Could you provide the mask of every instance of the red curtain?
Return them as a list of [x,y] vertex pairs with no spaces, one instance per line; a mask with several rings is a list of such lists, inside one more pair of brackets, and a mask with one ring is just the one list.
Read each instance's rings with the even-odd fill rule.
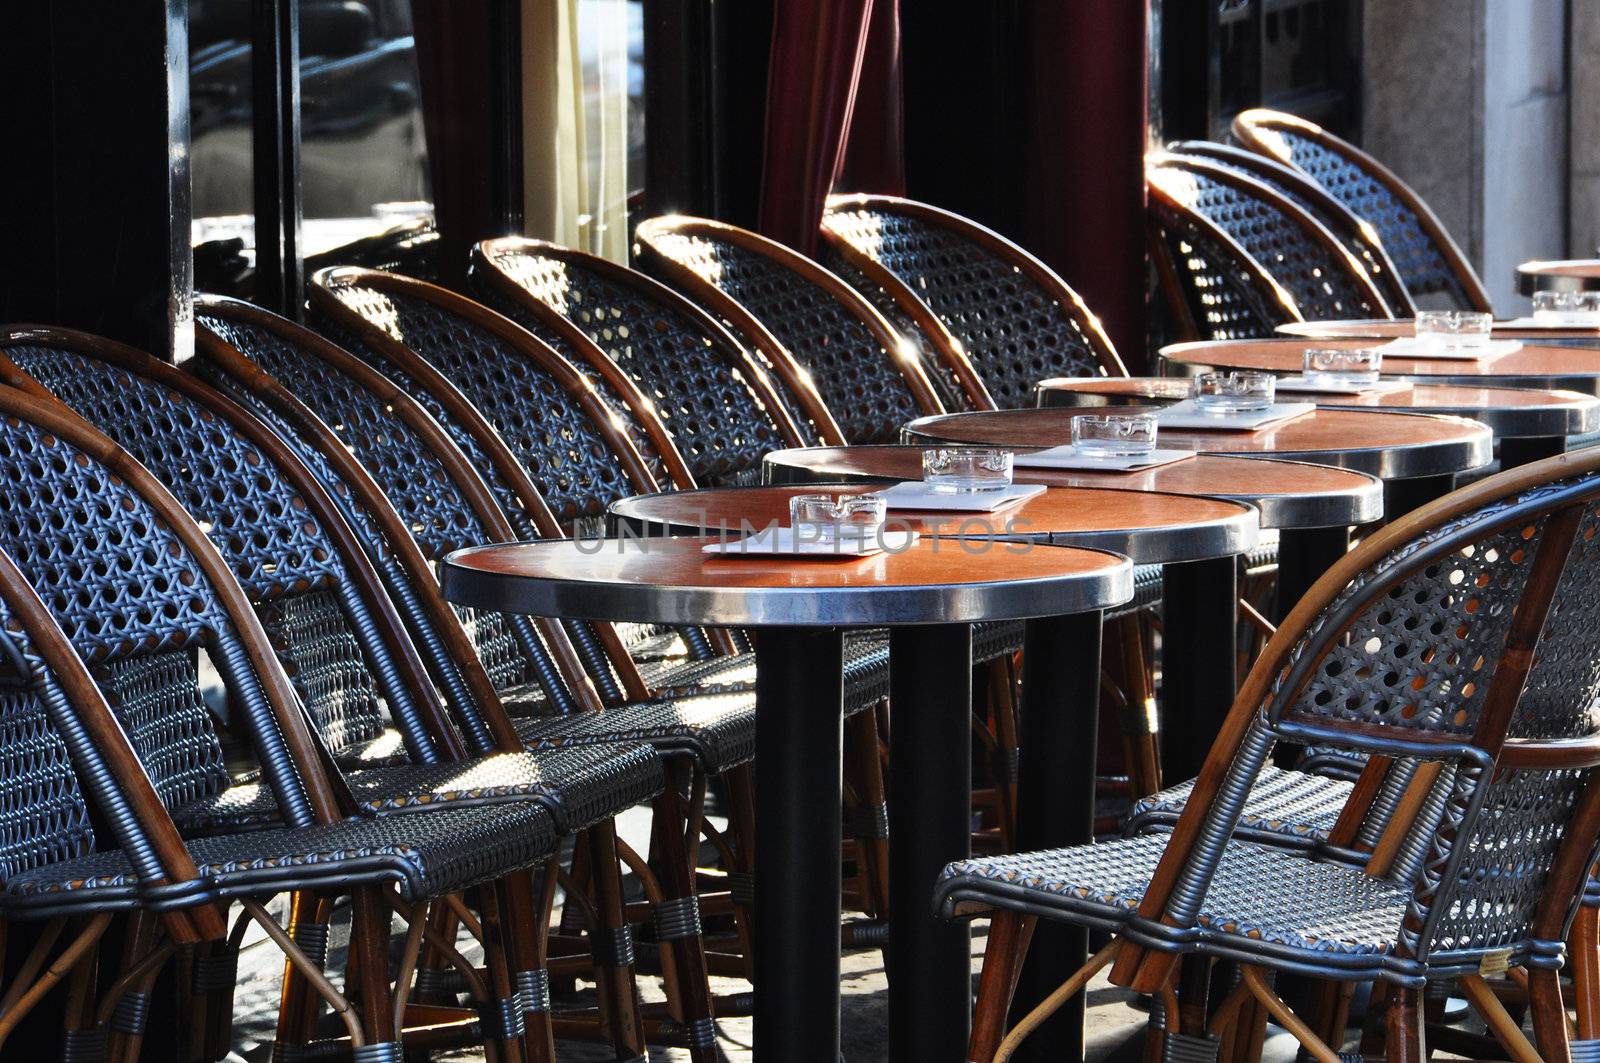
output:
[[900,16],[898,0],[873,0],[868,37],[846,141],[843,164],[833,183],[834,189],[845,192],[864,192],[902,196],[906,192]]
[[766,235],[809,255],[815,251],[824,199],[841,169],[875,6],[893,6],[894,0],[779,0],[776,6],[769,73],[758,229]]

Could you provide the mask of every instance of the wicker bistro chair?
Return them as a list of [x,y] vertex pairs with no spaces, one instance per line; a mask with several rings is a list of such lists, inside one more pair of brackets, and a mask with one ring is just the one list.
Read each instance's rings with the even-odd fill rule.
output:
[[1475,271],[1434,213],[1402,179],[1372,156],[1309,121],[1285,113],[1264,109],[1249,109],[1234,117],[1232,134],[1246,148],[1275,159],[1305,173],[1372,226],[1398,268],[1405,285],[1416,305],[1444,304],[1448,308],[1493,312],[1489,297]]
[[971,366],[938,363],[841,278],[777,242],[724,223],[675,215],[644,220],[636,229],[636,257],[640,265],[727,324],[746,346],[764,359],[791,394],[805,422],[823,445],[895,442],[905,421],[955,408],[992,406]]
[[1004,237],[962,216],[922,203],[896,197],[845,194],[830,196],[821,224],[830,262],[844,264],[842,275],[893,302],[899,317],[911,320],[926,343],[939,350],[954,342],[954,356],[968,361],[1000,408],[1020,408],[1034,405],[1034,387],[1042,379],[1060,376],[1127,376],[1126,370],[1101,325],[1079,295],[1040,260]]
[[[1202,1051],[1251,998],[1273,1013],[1318,1059],[1337,1060],[1336,1049],[1284,1006],[1261,977],[1264,969],[1295,970],[1337,980],[1379,980],[1389,985],[1389,1059],[1421,1060],[1420,1002],[1427,981],[1455,977],[1514,1058],[1539,1058],[1482,980],[1482,972],[1509,965],[1527,968],[1540,1051],[1564,1059],[1566,1028],[1557,975],[1566,931],[1600,838],[1600,730],[1594,717],[1600,637],[1587,589],[1600,574],[1600,458],[1586,452],[1554,458],[1481,481],[1392,523],[1337,563],[1296,607],[1252,669],[1173,834],[951,865],[938,886],[939,903],[953,914],[995,909],[971,1060],[1003,1059],[1041,1016],[1030,1016],[1001,1044],[999,1024],[1013,980],[1019,933],[1030,917],[1064,919],[1112,931],[1118,938],[1046,1002],[1055,1007],[1114,957],[1113,982],[1165,995],[1170,1050]],[[1394,816],[1370,853],[1351,846],[1374,791],[1358,789],[1318,856],[1237,836],[1240,810],[1278,740],[1343,747],[1397,764],[1419,764],[1407,794],[1412,814]],[[1178,1010],[1166,986],[1178,953],[1230,958],[1244,964],[1244,976],[1205,1031],[1193,1024],[1205,1008]]]
[[1351,211],[1345,204],[1305,174],[1271,157],[1234,146],[1207,141],[1182,141],[1168,145],[1167,150],[1173,154],[1204,158],[1254,177],[1298,206],[1334,235],[1359,261],[1391,310],[1400,316],[1414,316],[1416,309],[1412,297],[1374,227]]
[[[168,957],[225,939],[228,929],[217,901],[237,900],[297,964],[308,960],[265,911],[261,899],[283,891],[390,892],[415,923],[418,907],[437,897],[466,890],[514,869],[542,865],[555,850],[557,838],[546,809],[536,804],[397,818],[332,820],[302,827],[181,841],[150,776],[95,678],[9,556],[0,551],[0,653],[6,660],[6,692],[0,696],[0,726],[9,755],[0,764],[11,824],[0,880],[0,916],[9,921],[51,921],[10,990],[0,1026],[0,1047],[50,988],[67,979],[80,1003],[67,1009],[62,1058],[137,1058],[153,982]],[[100,995],[93,991],[94,945],[118,914],[129,916],[126,974]],[[356,1010],[341,1008],[359,1060],[398,1059],[390,1030],[374,1025],[384,1008]],[[70,918],[81,927],[55,963],[44,965],[57,934]],[[405,956],[413,957],[421,934],[411,936]]]
[[1310,214],[1265,183],[1249,175],[1207,159],[1164,153],[1151,154],[1146,163],[1146,179],[1153,192],[1179,209],[1206,218],[1238,243],[1293,299],[1299,312],[1308,320],[1357,317],[1388,318],[1394,315],[1358,258]]
[[[181,816],[196,801],[207,807],[233,787],[222,762],[220,737],[200,697],[192,653],[202,650],[215,666],[250,739],[287,831],[263,831],[255,840],[199,839],[191,851],[199,863],[243,892],[266,894],[303,885],[322,892],[386,879],[404,882],[408,899],[419,900],[539,864],[553,850],[556,818],[574,811],[539,795],[519,803],[505,802],[481,814],[462,804],[440,817],[433,807],[380,827],[336,770],[248,598],[205,533],[143,467],[66,408],[36,394],[0,386],[0,466],[14,496],[30,500],[0,519],[0,542],[63,629],[113,712],[162,807]],[[388,903],[366,887],[356,889],[351,957],[359,967],[364,1026],[323,977],[310,940],[266,925],[305,984],[347,1018],[350,1037],[380,1046],[362,1050],[361,1059],[399,1060],[387,981]],[[112,908],[136,906],[145,861],[136,850],[126,858],[92,857],[85,876],[8,879],[12,893],[32,882],[30,902],[44,911],[92,893]],[[515,937],[485,942],[498,985],[510,985],[520,972],[537,985],[542,972],[505,955],[525,956]],[[195,991],[207,997],[233,990],[227,956],[197,969]],[[629,770],[659,779],[659,768],[636,756]],[[523,1039],[507,1022],[504,1038]]]
[[596,256],[540,241],[511,237],[481,242],[473,248],[470,277],[481,300],[532,332],[599,384],[609,381],[635,428],[629,434],[645,455],[658,482],[682,488],[758,482],[764,455],[775,448],[814,445],[817,436],[803,429],[765,368],[718,323],[679,294],[643,274]]
[[[661,763],[647,746],[610,744],[529,754],[497,702],[466,729],[478,739],[474,758],[433,696],[433,687],[393,613],[327,610],[308,631],[272,627],[275,617],[292,611],[293,595],[326,588],[337,578],[377,583],[343,521],[317,482],[264,426],[199,381],[146,355],[82,334],[28,328],[0,338],[0,378],[62,400],[105,427],[159,473],[210,526],[210,533],[233,568],[251,580],[245,586],[274,637],[274,649],[291,673],[325,747],[334,750],[343,714],[332,713],[374,680],[365,660],[326,635],[387,623],[386,642],[404,651],[413,668],[389,685],[409,693],[408,708],[390,710],[420,716],[404,729],[416,740],[411,762],[359,768],[344,779],[358,808],[369,815],[425,806],[473,805],[535,800],[545,805],[563,833],[602,827],[613,815],[661,792]],[[258,783],[232,787],[212,801],[187,805],[173,814],[191,834],[277,823],[282,812],[270,788]],[[509,902],[528,920],[535,916],[531,883]],[[331,660],[339,667],[338,684],[304,679]],[[539,956],[516,969],[532,972],[543,967]],[[313,558],[319,567],[308,572],[302,558]],[[293,520],[272,522],[275,514],[291,514]],[[609,826],[599,844],[608,852]],[[371,600],[388,604],[380,588]]]

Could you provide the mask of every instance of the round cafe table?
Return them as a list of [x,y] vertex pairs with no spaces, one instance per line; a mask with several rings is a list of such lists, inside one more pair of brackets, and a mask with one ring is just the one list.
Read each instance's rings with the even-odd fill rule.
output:
[[[1522,349],[1483,361],[1384,356],[1383,376],[1422,383],[1573,391],[1600,397],[1600,352],[1576,346],[1526,342]],[[1181,343],[1162,348],[1162,361],[1182,373],[1219,369],[1259,369],[1282,373],[1299,373],[1303,367],[1303,352],[1308,345],[1331,347],[1371,347],[1371,340],[1350,340],[1293,338]]]
[[[1355,319],[1297,322],[1279,324],[1275,330],[1278,334],[1311,339],[1347,339],[1388,340],[1414,336],[1414,324],[1411,318],[1398,319]],[[1563,346],[1600,346],[1600,329],[1566,326],[1513,327],[1502,321],[1495,324],[1492,331],[1494,339],[1513,339],[1529,343]]]
[[1517,288],[1521,295],[1531,295],[1538,290],[1576,291],[1600,289],[1600,259],[1577,259],[1573,260],[1534,260],[1519,264],[1516,269]]
[[[1132,596],[1132,562],[1113,553],[1047,545],[924,538],[901,552],[856,559],[770,559],[706,554],[701,547],[719,539],[683,537],[642,540],[572,540],[493,545],[460,550],[446,558],[441,579],[448,599],[473,607],[561,618],[757,628],[757,721],[755,929],[755,1056],[767,1063],[839,1060],[839,962],[843,631],[855,627],[890,628],[893,702],[909,708],[897,714],[892,736],[891,829],[895,850],[893,873],[916,902],[896,907],[891,934],[890,1059],[960,1062],[970,1026],[970,940],[967,925],[933,915],[929,893],[943,865],[968,854],[970,806],[971,623],[1025,618],[1027,713],[1053,720],[1062,760],[1050,772],[1063,789],[1092,789],[1093,720],[1061,711],[1084,686],[1098,684],[1098,670],[1082,675],[1102,611]],[[1044,809],[1038,845],[1076,842],[1072,807],[1083,798],[1056,796]],[[1086,952],[1087,938],[1067,942],[1072,957]]]
[[[1502,442],[1502,459],[1508,466],[1563,450],[1566,437],[1600,430],[1600,399],[1576,392],[1446,384],[1408,384],[1400,389],[1361,395],[1325,393],[1283,393],[1282,400],[1315,402],[1319,408],[1438,414],[1467,417],[1484,423]],[[1189,379],[1169,377],[1134,377],[1130,378],[1054,378],[1036,384],[1038,406],[1077,408],[1178,401],[1189,397]],[[1519,459],[1506,462],[1505,443],[1511,442],[1512,457]]]

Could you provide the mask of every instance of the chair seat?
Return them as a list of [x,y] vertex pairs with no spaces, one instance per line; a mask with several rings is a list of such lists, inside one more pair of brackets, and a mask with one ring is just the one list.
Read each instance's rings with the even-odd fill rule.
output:
[[[1254,783],[1236,832],[1238,836],[1265,838],[1280,843],[1300,841],[1307,845],[1327,839],[1353,789],[1352,781],[1266,765]],[[1193,779],[1134,801],[1124,822],[1124,834],[1131,835],[1171,828],[1186,806],[1193,786]]]
[[[411,764],[350,772],[344,777],[362,812],[387,813],[445,806],[464,807],[533,800],[548,809],[557,830],[566,833],[582,830],[657,794],[664,778],[658,754],[649,745],[612,743],[577,748],[500,754],[435,764]],[[274,796],[265,784],[251,782],[175,810],[174,819],[185,833],[222,833],[258,827],[279,821]]]
[[[1411,891],[1389,880],[1371,877],[1348,865],[1314,861],[1297,852],[1239,841],[1228,842],[1197,921],[1203,936],[1252,951],[1264,944],[1293,950],[1354,957],[1387,955],[1394,947]],[[1127,923],[1137,908],[1167,844],[1167,836],[1153,834],[1090,845],[951,863],[941,875],[936,894],[947,915],[963,902],[1065,919],[1110,930]]]
[[714,774],[753,760],[755,752],[755,705],[752,691],[738,689],[722,692],[625,704],[600,711],[557,716],[518,715],[514,704],[508,703],[519,739],[531,750],[556,750],[628,742],[648,742],[661,752],[692,753],[709,773]]
[[[705,693],[753,689],[755,681],[755,654],[741,653],[702,660],[661,660],[640,662],[640,673],[649,687],[662,697],[679,697]],[[843,673],[846,715],[852,715],[887,697],[889,692],[889,656],[887,634],[880,631],[852,632],[846,636]]]
[[[414,902],[456,892],[538,864],[555,852],[560,839],[548,810],[538,804],[522,803],[485,808],[438,808],[425,814],[343,820],[332,824],[194,839],[186,844],[203,877],[224,897],[394,882],[406,900]],[[38,917],[42,910],[132,908],[139,903],[136,875],[122,851],[106,851],[16,874],[5,883],[3,905]]]

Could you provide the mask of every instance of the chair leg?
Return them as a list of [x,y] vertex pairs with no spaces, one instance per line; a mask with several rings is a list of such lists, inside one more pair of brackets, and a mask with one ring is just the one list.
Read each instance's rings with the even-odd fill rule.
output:
[[1600,910],[1585,905],[1579,909],[1569,935],[1568,950],[1572,965],[1573,995],[1579,1041],[1600,1040]]
[[351,934],[348,959],[353,966],[352,973],[359,987],[360,1021],[368,1035],[366,1051],[371,1058],[381,1058],[376,1046],[397,1041],[390,986],[388,946],[392,927],[389,904],[378,888],[368,887],[356,890],[351,900]]
[[[517,1063],[542,1057],[528,1054],[527,1029],[522,999],[516,983],[516,971],[521,966],[511,959],[513,944],[524,945],[530,928],[521,924],[512,910],[510,880],[492,886],[485,886],[476,891],[479,914],[483,932],[482,945],[487,979],[487,999],[478,1002],[481,1028],[486,1042],[496,1041],[499,1057],[507,1063]],[[553,1057],[553,1048],[542,1056],[545,1061]],[[538,1053],[539,1047],[536,1038],[532,1047]]]
[[862,866],[863,895],[867,914],[879,919],[888,918],[888,878],[889,840],[887,836],[887,798],[878,740],[878,707],[874,706],[846,720],[845,743],[847,781],[859,796],[859,826],[853,831]]
[[1423,991],[1419,989],[1390,986],[1386,1020],[1385,1063],[1423,1063],[1427,1056],[1425,1044],[1425,1027],[1423,1021]]
[[1534,1037],[1539,1055],[1545,1063],[1571,1063],[1568,1019],[1562,999],[1560,973],[1547,969],[1529,970],[1529,989],[1532,1012]]
[[1125,704],[1121,720],[1126,762],[1133,797],[1137,799],[1158,792],[1162,783],[1158,751],[1159,731],[1153,685],[1144,646],[1144,622],[1139,613],[1129,613],[1114,620],[1122,664],[1122,681],[1125,692]]
[[1015,912],[998,910],[992,916],[982,965],[967,1059],[971,1063],[986,1063],[994,1057],[1005,1034],[1005,1024],[1035,919]]
[[[698,897],[694,889],[695,851],[698,833],[693,826],[683,827],[692,820],[682,791],[692,766],[681,758],[670,758],[667,763],[668,785],[655,802],[655,817],[668,828],[657,832],[661,843],[661,881],[665,897],[654,909],[657,941],[670,947],[680,999],[678,1003],[693,1063],[717,1063],[718,1053],[710,987],[702,936]],[[695,830],[694,838],[687,837],[687,830]]]
[[751,765],[745,764],[724,773],[730,805],[730,825],[738,864],[730,870],[729,877],[736,926],[747,980],[753,980],[753,960],[754,954],[753,883],[755,836],[753,775]]
[[[272,1052],[272,1059],[283,1059],[309,1042],[321,1000],[294,964],[286,962],[280,994],[279,1014]],[[331,904],[327,899],[301,892],[291,895],[288,934],[316,969],[325,969]]]
[[1013,851],[1015,843],[1017,796],[1017,769],[1020,753],[1013,657],[1008,655],[987,663],[989,710],[996,744],[991,771],[995,782],[999,830],[1004,851]]
[[[642,1021],[639,1011],[634,967],[631,963],[597,963],[595,971],[599,1012],[605,1031],[619,1059],[633,1059],[645,1051]],[[624,903],[618,862],[614,822],[608,821],[585,832],[597,927],[589,929],[594,942],[622,940],[629,932],[624,920]],[[633,950],[629,947],[624,951],[630,957]],[[596,949],[598,955],[607,950]]]

